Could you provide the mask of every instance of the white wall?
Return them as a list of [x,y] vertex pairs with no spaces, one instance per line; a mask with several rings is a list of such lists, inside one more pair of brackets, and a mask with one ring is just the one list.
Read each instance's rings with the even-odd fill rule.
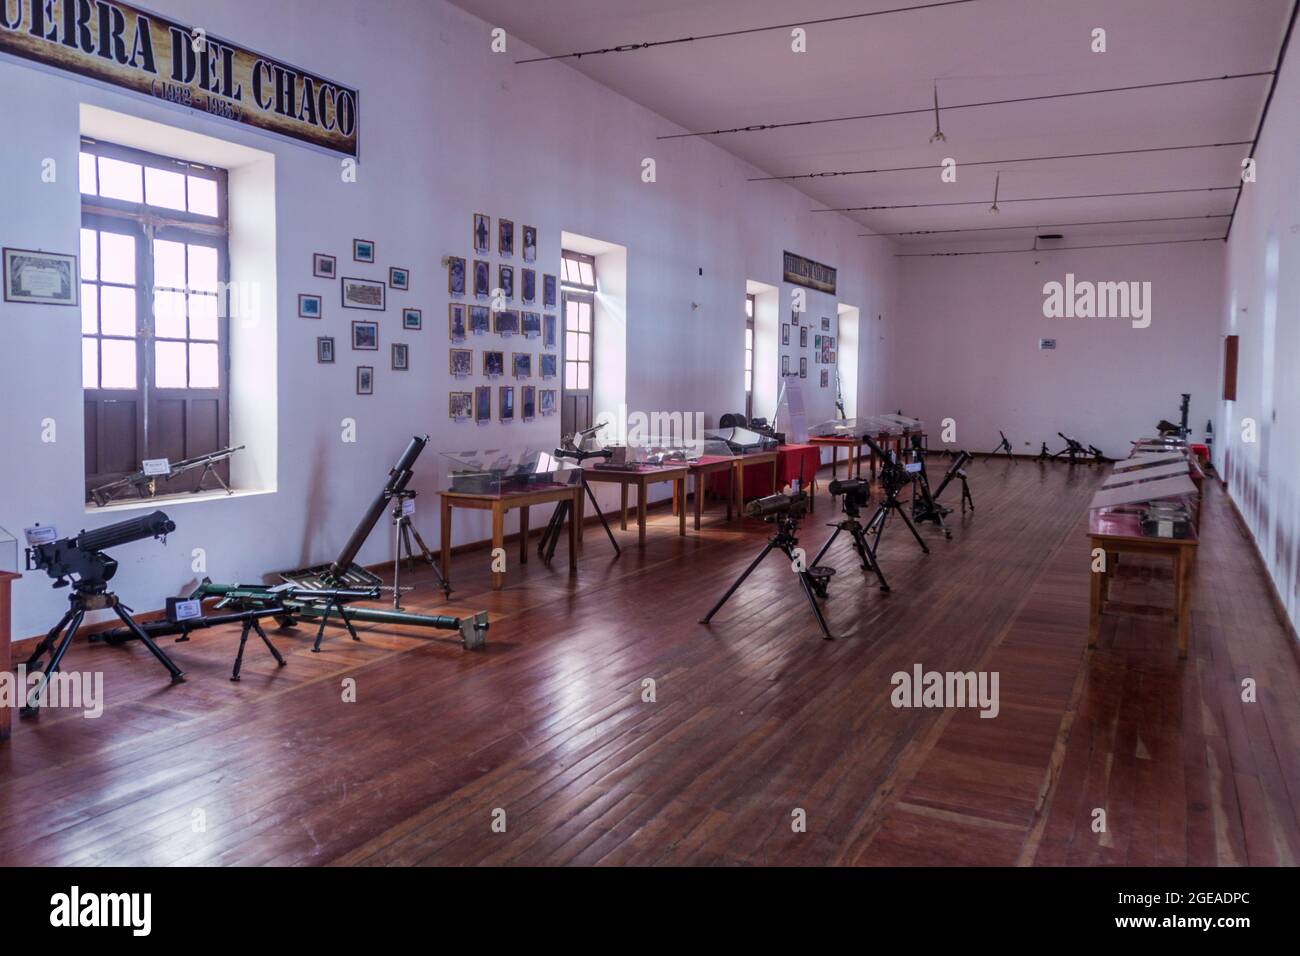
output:
[[[1063,446],[1058,430],[1115,456],[1126,456],[1129,440],[1152,432],[1158,419],[1177,420],[1181,392],[1192,394],[1190,422],[1198,438],[1216,405],[1218,308],[1223,271],[1224,245],[1213,243],[953,257],[901,258],[899,314],[891,340],[892,401],[929,424],[930,447],[940,446],[938,423],[948,417],[956,419],[956,445],[972,451],[990,451],[998,444],[998,429],[1005,431],[1017,453],[1036,452],[1045,439],[1053,452]],[[1063,282],[1067,273],[1089,281],[1150,281],[1153,311],[1149,328],[1134,328],[1128,320],[1108,318],[1044,318],[1044,283]],[[1039,338],[1056,338],[1056,351],[1039,351]]]
[[[166,547],[142,542],[119,549],[118,590],[133,607],[151,609],[193,581],[191,550],[202,547],[213,578],[252,580],[275,570],[331,559],[411,434],[433,434],[414,483],[423,496],[417,523],[429,543],[437,541],[434,501],[439,450],[551,444],[558,438],[558,417],[504,426],[453,425],[447,420],[446,255],[470,256],[471,213],[478,211],[539,227],[539,271],[557,272],[562,229],[627,246],[627,402],[632,410],[718,413],[742,407],[743,298],[747,278],[779,285],[784,248],[839,268],[840,298],[858,304],[866,317],[892,310],[894,263],[886,251],[855,238],[859,228],[839,217],[810,214],[810,200],[783,184],[746,182],[756,171],[704,141],[656,142],[673,126],[559,64],[512,65],[524,48],[512,40],[509,55],[491,55],[487,25],[438,0],[398,0],[382,3],[153,0],[159,12],[360,88],[362,156],[357,183],[342,182],[339,158],[142,98],[1,60],[0,245],[75,252],[80,218],[76,171],[80,105],[84,102],[226,139],[274,154],[276,185],[277,342],[273,388],[279,407],[277,493],[247,498],[167,505],[179,528]],[[107,522],[84,513],[78,318],[74,309],[3,305],[5,344],[0,364],[0,524],[16,532],[39,520],[66,532]],[[339,310],[337,283],[311,277],[312,252],[337,255],[340,274],[380,278],[391,264],[412,269],[411,291],[390,293],[378,353],[353,353],[347,343],[352,313]],[[28,575],[17,585],[15,633],[41,632],[56,620],[65,599],[43,576]],[[870,407],[884,366],[877,339],[862,336],[860,407]],[[297,319],[296,298],[301,291],[324,295],[323,321]],[[373,267],[350,262],[353,237],[375,239],[378,255]],[[486,537],[486,521],[457,515],[456,542]],[[356,365],[376,366],[375,396],[354,395]],[[389,371],[388,345],[409,342],[412,371]],[[400,308],[409,305],[424,309],[424,331],[400,332]],[[337,364],[316,365],[315,337],[336,338]],[[359,557],[364,563],[383,560],[389,536],[377,531]],[[41,162],[54,157],[61,175],[54,185],[40,182]],[[41,442],[41,420],[50,417],[58,424],[58,442]],[[641,160],[656,157],[658,182],[642,183]],[[343,418],[357,420],[357,443],[340,441]],[[836,314],[831,302],[815,316]]]
[[[1300,58],[1294,46],[1283,68],[1256,154],[1258,181],[1245,185],[1229,241],[1221,332],[1240,336],[1237,401],[1219,403],[1215,420],[1215,460],[1261,552],[1293,627],[1300,617],[1300,378],[1296,373],[1300,341],[1300,131],[1294,106],[1300,99]],[[1256,423],[1256,441],[1244,441],[1250,430],[1248,419]]]

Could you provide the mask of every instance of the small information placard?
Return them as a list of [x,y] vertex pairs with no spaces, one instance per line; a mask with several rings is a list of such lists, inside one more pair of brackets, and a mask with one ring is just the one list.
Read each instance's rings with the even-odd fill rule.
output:
[[150,459],[142,461],[142,469],[146,476],[160,476],[167,475],[170,471],[170,463],[168,458],[162,458],[158,459]]

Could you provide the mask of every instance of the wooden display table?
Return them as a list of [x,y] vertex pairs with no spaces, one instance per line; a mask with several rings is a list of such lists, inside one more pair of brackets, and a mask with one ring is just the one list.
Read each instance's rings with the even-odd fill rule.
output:
[[[687,464],[648,467],[634,470],[628,469],[596,468],[594,464],[584,463],[583,468],[585,480],[591,483],[601,482],[619,484],[621,497],[619,517],[621,530],[627,530],[628,496],[629,487],[635,487],[638,493],[637,502],[638,547],[645,548],[648,495],[647,489],[650,484],[670,481],[673,485],[674,508],[679,518],[679,535],[686,536],[686,515],[684,507],[678,507],[677,503],[685,500],[687,478],[690,472]],[[582,515],[585,504],[585,495],[578,498],[579,504],[579,538],[583,524]]]
[[744,475],[746,468],[764,465],[771,465],[772,487],[776,487],[779,454],[776,450],[748,453],[733,458],[735,473],[734,485],[736,510],[743,520],[745,495],[744,490]]
[[[582,504],[583,486],[580,481],[570,485],[551,485],[523,491],[498,494],[473,494],[449,491],[439,492],[441,503],[441,565],[444,578],[449,580],[451,551],[452,511],[454,507],[492,511],[492,548],[494,552],[504,546],[504,519],[509,510],[520,510],[520,564],[527,564],[529,508],[534,505],[570,501],[572,506],[568,522],[569,566],[571,571],[577,570],[577,518]],[[492,571],[492,589],[499,590],[503,587],[503,572]]]
[[[1193,531],[1193,537],[1181,539],[1152,537],[1142,534],[1139,514],[1126,512],[1107,512],[1092,510],[1089,516],[1090,549],[1102,549],[1105,553],[1105,572],[1092,572],[1088,647],[1096,647],[1101,615],[1108,612],[1109,581],[1114,572],[1120,554],[1143,554],[1169,558],[1172,562],[1175,588],[1175,605],[1172,611],[1177,626],[1179,658],[1187,657],[1191,592],[1191,576],[1197,552],[1198,540]],[[1146,605],[1136,605],[1131,612],[1143,613],[1161,609]],[[1109,613],[1132,613],[1119,606],[1109,609]]]
[[734,458],[727,456],[702,456],[688,465],[693,476],[694,506],[694,527],[696,531],[700,530],[704,495],[706,483],[711,475],[720,473],[728,475],[730,487],[725,497],[727,513],[727,521],[731,521],[733,504],[735,499]]
[[[21,576],[15,573],[0,571],[0,674],[8,673],[11,669],[11,586],[13,581],[18,580]],[[11,734],[13,708],[0,706],[0,740],[7,739]]]

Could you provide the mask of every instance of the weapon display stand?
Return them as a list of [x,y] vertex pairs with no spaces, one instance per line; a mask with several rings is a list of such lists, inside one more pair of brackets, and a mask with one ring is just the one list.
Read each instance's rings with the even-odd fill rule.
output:
[[[780,550],[793,566],[796,560],[794,550],[797,545],[797,518],[787,515],[778,520],[774,534],[757,557],[737,579],[720,599],[701,620],[700,624],[707,624],[748,577],[773,550]],[[811,567],[797,574],[803,591],[825,640],[833,640],[817,600],[817,596],[826,597],[830,577],[835,573],[833,568]]]
[[874,546],[877,550],[887,520],[891,512],[896,512],[905,524],[924,553],[929,554],[930,550],[920,535],[897,496],[899,488],[886,486],[885,495],[866,527],[867,532],[873,535]]
[[[986,455],[986,461],[996,457],[1002,455],[1011,460],[1013,464],[1017,463],[1016,459],[1013,453],[1011,444],[1003,432],[999,430],[1001,442],[995,449]],[[1044,449],[1046,447],[1044,442]]]
[[878,563],[875,551],[866,536],[865,530],[856,513],[848,515],[837,523],[827,525],[835,529],[814,558],[811,568],[815,569],[841,532],[848,532],[861,561],[863,571],[872,571],[878,579],[881,592],[887,592],[891,590]]
[[[573,503],[566,498],[557,505],[539,542],[537,552],[539,557],[547,563],[551,561],[560,538],[566,516],[572,520]],[[614,536],[606,518],[583,472],[582,479],[583,489],[603,528],[617,556],[621,556],[621,550]]]
[[420,560],[429,565],[446,597],[450,598],[451,590],[449,583],[443,576],[437,562],[414,526],[404,504],[406,500],[414,500],[418,492],[406,488],[393,494],[394,553],[393,570],[393,610],[402,611],[400,577],[404,549],[408,570],[412,570],[416,557],[411,538],[419,547]]
[[122,621],[130,633],[142,642],[154,656],[169,672],[173,683],[184,681],[184,674],[132,617],[129,609],[123,606],[115,594],[106,590],[81,590],[74,584],[74,591],[69,596],[70,607],[55,627],[42,639],[23,666],[29,670],[49,651],[51,656],[37,685],[33,687],[26,704],[19,711],[23,717],[35,716],[39,709],[39,697],[48,684],[52,674],[57,671],[66,652],[82,623],[87,612],[93,610],[112,609]]
[[286,662],[280,653],[267,636],[256,617],[247,617],[243,624],[238,651],[230,680],[234,682],[239,682],[244,653],[250,630],[255,630],[277,662],[281,668],[286,666]]

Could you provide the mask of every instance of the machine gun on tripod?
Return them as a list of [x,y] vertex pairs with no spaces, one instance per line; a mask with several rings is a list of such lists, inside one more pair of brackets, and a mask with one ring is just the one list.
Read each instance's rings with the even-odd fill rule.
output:
[[1071,465],[1079,463],[1103,463],[1113,460],[1106,457],[1101,450],[1091,445],[1086,446],[1077,440],[1058,431],[1058,435],[1066,442],[1066,446],[1055,453],[1050,453],[1046,442],[1042,443],[1040,452],[1035,461],[1048,461],[1066,457]]
[[1003,455],[1012,461],[1013,465],[1017,463],[1016,459],[1013,453],[1011,444],[1003,431],[999,430],[1001,441],[999,445],[991,452],[987,453],[985,460],[987,461],[999,455]]
[[874,548],[866,536],[866,530],[859,520],[862,508],[870,501],[870,484],[859,479],[832,480],[829,486],[830,493],[833,497],[842,496],[843,519],[829,526],[835,529],[814,558],[810,569],[816,569],[825,555],[841,532],[848,532],[862,563],[862,570],[874,572],[879,582],[879,590],[888,593],[890,588],[879,565]]
[[89,610],[113,610],[131,633],[142,641],[155,658],[167,669],[174,683],[183,681],[184,674],[132,617],[131,612],[107,586],[119,567],[117,561],[104,553],[105,549],[149,538],[164,540],[176,527],[162,510],[127,520],[92,531],[82,531],[78,536],[34,545],[26,549],[27,570],[43,570],[53,579],[55,589],[71,586],[68,611],[38,644],[24,666],[29,670],[47,653],[51,654],[40,680],[32,689],[26,704],[21,710],[22,716],[33,716],[38,712],[40,695],[58,667]]
[[874,536],[874,547],[878,549],[886,521],[891,513],[895,513],[902,519],[924,553],[929,554],[929,549],[908,516],[898,496],[902,488],[910,484],[912,480],[913,469],[921,470],[915,466],[905,466],[898,461],[894,452],[883,450],[869,434],[863,434],[862,439],[872,453],[882,461],[879,478],[884,495],[874,514],[867,524],[866,531]]
[[[774,494],[751,502],[746,510],[748,514],[774,525],[772,536],[760,553],[699,623],[707,625],[740,586],[771,552],[778,549],[796,569],[800,567],[794,551],[798,544],[797,534],[799,522],[808,509],[807,493],[801,490],[790,494]],[[825,640],[833,639],[817,599],[827,597],[829,581],[834,572],[832,568],[810,567],[796,571],[800,584]]]
[[[554,451],[554,458],[577,462],[580,467],[583,461],[599,458],[608,461],[614,454],[608,447],[597,451],[584,450],[580,447],[582,442],[594,435],[603,426],[602,422],[590,428],[564,437],[559,448]],[[538,544],[538,556],[548,563],[552,559],[566,518],[575,520],[577,515],[571,515],[573,505],[567,498],[557,505]],[[617,557],[621,555],[621,550],[584,474],[583,470],[581,475],[584,492],[600,521]]]
[[197,494],[205,490],[203,486],[204,479],[210,474],[215,478],[227,495],[234,493],[215,469],[216,465],[227,460],[237,451],[244,449],[246,445],[239,445],[173,463],[163,461],[167,467],[165,472],[151,473],[152,469],[142,469],[124,477],[94,488],[89,493],[100,507],[120,498],[120,493],[128,489],[134,490],[136,498],[153,498],[157,493],[158,482],[169,482],[178,477],[199,468],[204,469],[191,493]]
[[1161,437],[1171,437],[1185,439],[1189,436],[1191,430],[1188,425],[1189,413],[1190,393],[1182,393],[1180,404],[1180,424],[1176,425],[1166,420],[1160,420],[1157,425],[1157,431]]
[[951,539],[951,530],[945,525],[944,516],[952,510],[940,506],[931,490],[925,463],[927,452],[921,445],[919,437],[912,436],[912,462],[906,466],[911,476],[913,491],[911,499],[913,520],[917,522],[930,521],[934,523],[943,531],[945,538]]

